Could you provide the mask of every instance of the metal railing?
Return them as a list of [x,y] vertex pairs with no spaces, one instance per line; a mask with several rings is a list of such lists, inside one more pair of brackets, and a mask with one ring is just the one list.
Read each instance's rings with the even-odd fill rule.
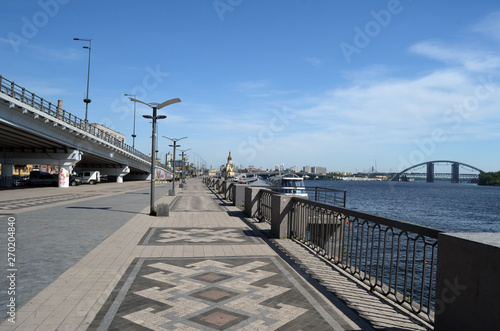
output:
[[259,195],[257,213],[256,217],[260,222],[264,221],[268,223],[271,223],[272,204],[271,200],[273,195],[277,195],[278,193],[268,190],[260,190],[260,194]]
[[291,187],[269,187],[269,189],[278,193],[283,192],[284,190],[291,194],[300,193],[307,193],[308,197],[308,200],[341,207],[346,207],[346,191],[342,190],[331,189],[322,187],[303,187],[299,188]]
[[320,187],[305,187],[305,190],[308,194],[308,200],[327,204],[337,206],[344,207],[345,209],[346,203],[346,191],[326,188]]
[[434,312],[438,235],[440,231],[417,225],[393,220],[298,198],[292,198],[292,209],[289,215],[291,237],[308,245],[329,260],[369,286],[371,290],[378,292],[414,313],[432,325],[434,321]]
[[74,127],[84,131],[91,135],[103,140],[110,144],[137,156],[148,162],[152,162],[150,157],[132,147],[124,143],[124,142],[108,132],[92,124],[86,122],[82,119],[53,104],[9,80],[0,75],[0,92],[5,94],[25,104],[44,112],[46,115],[64,122]]

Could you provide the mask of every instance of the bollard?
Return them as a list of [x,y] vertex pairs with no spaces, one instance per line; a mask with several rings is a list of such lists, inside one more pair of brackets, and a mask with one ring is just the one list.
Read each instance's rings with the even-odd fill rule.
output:
[[165,203],[161,203],[157,205],[156,210],[156,216],[159,217],[168,217],[169,215],[169,205]]

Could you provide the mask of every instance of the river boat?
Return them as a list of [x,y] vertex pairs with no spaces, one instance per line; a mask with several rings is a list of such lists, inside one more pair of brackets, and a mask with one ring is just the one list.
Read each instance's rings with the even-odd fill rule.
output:
[[250,183],[258,180],[260,178],[255,174],[242,174],[234,178],[234,182],[241,183]]
[[304,182],[302,178],[295,174],[287,173],[288,174],[274,176],[269,178],[269,184],[272,190],[281,194],[287,195],[291,195],[307,199],[308,195],[306,191]]

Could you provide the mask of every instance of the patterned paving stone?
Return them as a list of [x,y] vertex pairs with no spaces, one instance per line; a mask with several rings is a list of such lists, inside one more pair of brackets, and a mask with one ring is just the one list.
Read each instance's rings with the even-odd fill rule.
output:
[[38,197],[35,199],[17,199],[2,201],[0,203],[0,210],[12,210],[37,206],[64,201],[74,200],[79,199],[96,196],[96,194],[62,194],[58,195],[43,197]]
[[90,326],[90,330],[122,330],[126,329],[173,330],[316,330],[341,329],[334,319],[335,312],[320,297],[311,295],[302,279],[296,275],[290,267],[276,257],[190,259],[138,258],[131,265]]
[[263,243],[259,234],[250,229],[232,228],[150,228],[144,237],[140,241],[141,245],[160,245],[183,244],[192,245],[215,244],[221,245],[228,244],[248,244]]

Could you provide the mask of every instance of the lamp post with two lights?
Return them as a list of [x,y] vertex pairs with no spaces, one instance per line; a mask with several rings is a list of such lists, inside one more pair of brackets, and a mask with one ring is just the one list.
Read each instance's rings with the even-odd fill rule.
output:
[[182,101],[178,98],[170,99],[160,104],[156,103],[146,103],[142,101],[132,98],[130,100],[146,105],[151,108],[152,108],[153,112],[152,116],[150,115],[143,115],[143,117],[148,119],[152,119],[152,140],[151,163],[151,179],[150,202],[150,216],[156,216],[156,212],[154,204],[155,189],[156,165],[156,161],[155,157],[156,147],[155,145],[156,141],[156,121],[159,119],[164,119],[167,117],[164,115],[157,115],[157,110],[161,109],[166,106],[177,103]]

